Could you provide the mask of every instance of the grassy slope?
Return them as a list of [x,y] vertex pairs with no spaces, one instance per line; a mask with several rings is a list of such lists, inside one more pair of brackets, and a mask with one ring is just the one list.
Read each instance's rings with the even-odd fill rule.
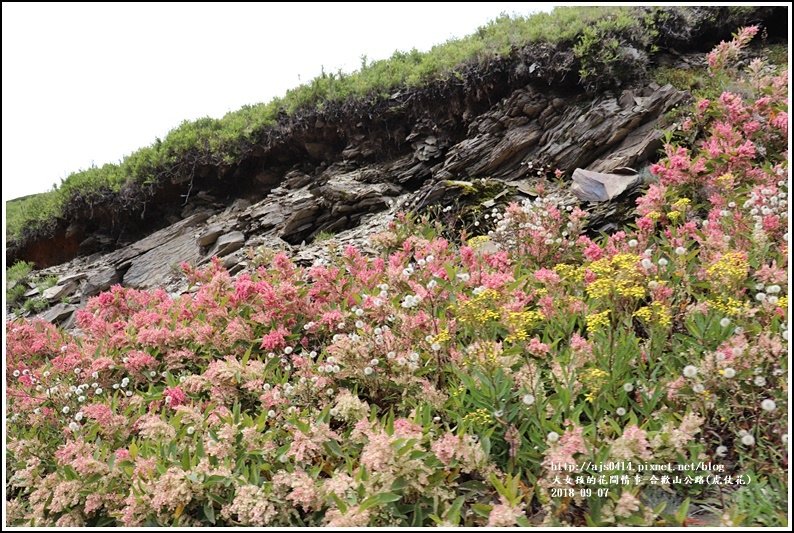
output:
[[260,104],[246,106],[219,119],[207,118],[184,122],[169,133],[166,137],[125,157],[119,164],[109,164],[72,173],[54,190],[7,203],[7,235],[10,240],[19,238],[24,228],[29,230],[44,227],[63,213],[71,198],[117,191],[126,183],[153,184],[172,174],[184,159],[199,156],[204,161],[234,163],[249,144],[257,142],[263,132],[274,125],[280,112],[291,114],[300,109],[321,108],[325,102],[368,96],[386,96],[397,87],[416,86],[455,72],[456,68],[472,62],[481,62],[510,52],[513,48],[535,42],[578,44],[576,51],[579,55],[589,54],[594,35],[609,32],[617,34],[642,34],[642,17],[637,16],[640,8],[566,7],[524,18],[501,17],[481,27],[472,35],[436,46],[427,52],[395,52],[391,58],[369,63],[353,74],[324,73],[310,82],[287,92],[285,96]]
[[[659,33],[656,29],[663,26],[672,34],[702,17],[691,8],[597,7],[559,7],[552,12],[514,18],[503,16],[479,28],[474,34],[438,45],[427,52],[395,52],[391,58],[364,64],[360,70],[351,74],[326,73],[268,102],[243,107],[218,119],[206,118],[183,122],[164,138],[125,157],[117,164],[109,164],[72,173],[54,190],[6,203],[7,236],[11,245],[48,234],[58,217],[67,218],[76,198],[88,199],[88,205],[108,204],[107,200],[126,186],[156,186],[173,177],[183,177],[193,165],[232,165],[238,162],[273,129],[282,114],[293,115],[300,110],[321,109],[328,103],[367,97],[373,98],[386,97],[399,87],[414,87],[461,72],[468,66],[505,56],[513,50],[531,43],[547,43],[571,48],[577,60],[578,78],[584,86],[594,86],[604,79],[616,84],[634,74],[639,64],[624,61],[623,46],[653,53]],[[735,7],[707,12],[707,18],[729,22],[726,18],[748,18],[754,8]]]

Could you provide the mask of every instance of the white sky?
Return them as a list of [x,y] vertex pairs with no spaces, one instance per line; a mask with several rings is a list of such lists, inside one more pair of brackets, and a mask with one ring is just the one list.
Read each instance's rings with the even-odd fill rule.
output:
[[319,74],[322,65],[327,72],[356,70],[364,53],[370,61],[389,57],[395,50],[426,49],[449,39],[466,35],[503,12],[524,14],[541,9],[550,10],[551,5],[510,2],[438,4],[338,4],[334,5],[236,4],[31,4],[2,3],[2,183],[4,200],[47,190],[74,171],[109,162],[118,162],[123,156],[162,137],[183,120],[206,116],[219,117],[241,106],[266,101]]

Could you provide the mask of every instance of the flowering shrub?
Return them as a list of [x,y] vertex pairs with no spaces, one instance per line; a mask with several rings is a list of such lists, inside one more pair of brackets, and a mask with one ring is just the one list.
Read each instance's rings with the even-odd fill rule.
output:
[[[636,225],[597,240],[582,235],[587,214],[578,209],[559,209],[547,196],[497,213],[494,232],[457,246],[440,237],[437,229],[406,216],[373,240],[383,251],[374,257],[348,246],[336,259],[305,268],[276,253],[254,271],[232,278],[217,261],[201,270],[182,265],[194,289],[183,296],[115,287],[89,301],[77,317],[80,334],[69,334],[42,322],[18,321],[7,324],[7,524],[40,526],[243,525],[251,526],[480,525],[663,525],[696,523],[687,516],[688,501],[696,501],[718,524],[755,524],[747,505],[786,490],[787,462],[787,226],[786,77],[752,64],[745,94],[724,93],[718,101],[697,103],[687,125],[703,133],[693,146],[666,146],[666,156],[652,168],[659,179],[639,201]],[[748,487],[677,484],[666,493],[651,476],[636,480],[629,464],[672,465],[702,462],[721,464],[732,477],[748,476],[767,492]],[[708,63],[716,73],[755,32],[744,29],[735,43],[718,49]],[[607,492],[586,493],[575,479],[615,479]],[[785,500],[777,500],[764,523],[785,521]]]

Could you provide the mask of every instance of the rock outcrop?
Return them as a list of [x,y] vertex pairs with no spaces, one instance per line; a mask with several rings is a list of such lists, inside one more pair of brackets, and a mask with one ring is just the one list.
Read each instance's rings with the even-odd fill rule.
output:
[[[175,295],[188,289],[179,264],[203,265],[216,256],[232,274],[246,270],[255,248],[286,250],[298,263],[308,265],[329,253],[322,241],[332,236],[339,243],[355,243],[367,251],[366,236],[385,227],[399,210],[444,212],[453,239],[462,221],[510,201],[535,196],[538,181],[543,181],[563,206],[578,205],[589,212],[588,231],[593,233],[614,231],[633,214],[634,201],[649,174],[643,170],[658,154],[667,125],[665,114],[686,99],[687,95],[671,86],[646,81],[593,95],[566,76],[577,68],[570,50],[540,42],[483,64],[468,66],[456,76],[367,101],[332,103],[320,110],[300,110],[263,134],[239,161],[194,164],[188,176],[176,173],[150,197],[125,189],[108,206],[83,213],[78,202],[50,237],[30,240],[7,251],[6,260],[35,260],[42,276],[56,276],[56,284],[47,288],[30,286],[24,297],[36,298],[41,318],[70,327],[73,312],[93,296],[116,284],[143,289],[159,287]],[[685,68],[705,65],[703,53],[683,54],[676,52],[656,59]],[[693,21],[713,40],[722,31],[710,23],[713,13]],[[691,35],[682,34],[670,41],[682,50],[698,48]],[[122,205],[119,214],[111,206]]]
[[[187,217],[112,252],[83,257],[43,270],[62,279],[42,295],[51,303],[62,302],[42,314],[46,320],[67,324],[70,313],[90,297],[116,283],[140,289],[162,287],[175,294],[187,289],[178,266],[183,262],[201,265],[217,255],[234,273],[246,267],[246,249],[259,246],[284,249],[306,264],[323,255],[322,245],[306,245],[321,233],[334,235],[340,242],[361,241],[366,234],[383,227],[399,209],[424,210],[436,205],[481,202],[487,207],[531,194],[535,180],[548,178],[551,168],[573,176],[574,189],[560,188],[560,202],[582,204],[593,212],[593,223],[601,230],[620,210],[612,203],[639,182],[637,177],[608,173],[622,166],[641,166],[661,146],[660,117],[686,96],[672,87],[649,84],[615,94],[606,94],[593,98],[580,94],[556,94],[530,86],[521,87],[470,121],[464,136],[459,140],[429,119],[416,124],[404,139],[412,148],[411,153],[368,163],[372,155],[365,136],[343,150],[343,159],[307,172],[301,164],[286,172],[277,185],[261,199],[239,199],[226,208],[208,201],[209,194],[197,194],[185,209]],[[488,182],[487,198],[471,193]],[[608,205],[585,205],[589,202],[604,202]]]

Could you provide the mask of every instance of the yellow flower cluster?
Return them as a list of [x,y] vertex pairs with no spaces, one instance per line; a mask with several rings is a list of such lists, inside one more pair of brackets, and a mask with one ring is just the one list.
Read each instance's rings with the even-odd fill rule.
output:
[[584,271],[573,266],[568,264],[561,263],[554,266],[553,269],[562,279],[571,280],[577,282],[583,281]]
[[593,332],[606,328],[610,326],[610,318],[609,320],[610,309],[602,312],[589,315],[586,317],[587,327],[588,331]]
[[742,282],[747,278],[749,267],[747,260],[741,252],[729,252],[724,254],[721,258],[705,270],[709,278],[715,285],[717,284],[731,288]]
[[588,391],[585,397],[587,401],[593,402],[607,380],[608,374],[606,371],[596,368],[585,369],[580,375],[579,379],[587,391]]
[[494,304],[498,302],[499,295],[494,289],[487,289],[461,304],[456,314],[461,323],[466,324],[481,326],[493,320],[500,318],[500,314],[493,309]]
[[446,328],[439,331],[437,335],[432,338],[432,343],[439,343],[439,344],[447,342],[451,339],[451,337],[448,330]]
[[475,250],[479,248],[490,241],[490,238],[486,235],[482,235],[480,236],[476,236],[469,239],[468,238],[467,245]]
[[467,414],[463,419],[464,422],[470,422],[474,424],[485,425],[492,421],[491,415],[487,409],[483,408],[479,408]]
[[788,305],[788,296],[784,296],[779,298],[777,305],[782,309],[787,309]]
[[717,183],[722,186],[726,186],[732,184],[734,180],[734,178],[733,174],[729,172],[730,173],[727,173],[723,174],[716,179]]
[[519,342],[527,339],[530,331],[536,327],[538,323],[542,321],[544,317],[539,311],[534,311],[513,312],[509,313],[507,319],[511,332],[505,340],[509,342]]
[[653,211],[651,212],[650,212],[645,215],[647,218],[655,221],[660,219],[661,218],[661,214],[659,212]]
[[642,284],[643,277],[637,270],[636,266],[640,259],[638,255],[624,253],[616,255],[610,259],[606,258],[595,261],[584,267],[597,275],[598,279],[587,285],[586,290],[588,295],[592,298],[600,299],[610,297],[613,293],[625,298],[644,298],[646,290]]
[[670,308],[655,300],[650,306],[643,307],[634,312],[634,316],[639,318],[649,324],[654,322],[668,328],[672,322],[672,316]]
[[738,316],[747,308],[746,304],[733,297],[719,297],[721,298],[707,300],[706,302],[709,307],[727,316]]
[[675,202],[671,206],[673,210],[667,213],[668,219],[674,222],[683,216],[691,202],[690,198],[681,198]]

